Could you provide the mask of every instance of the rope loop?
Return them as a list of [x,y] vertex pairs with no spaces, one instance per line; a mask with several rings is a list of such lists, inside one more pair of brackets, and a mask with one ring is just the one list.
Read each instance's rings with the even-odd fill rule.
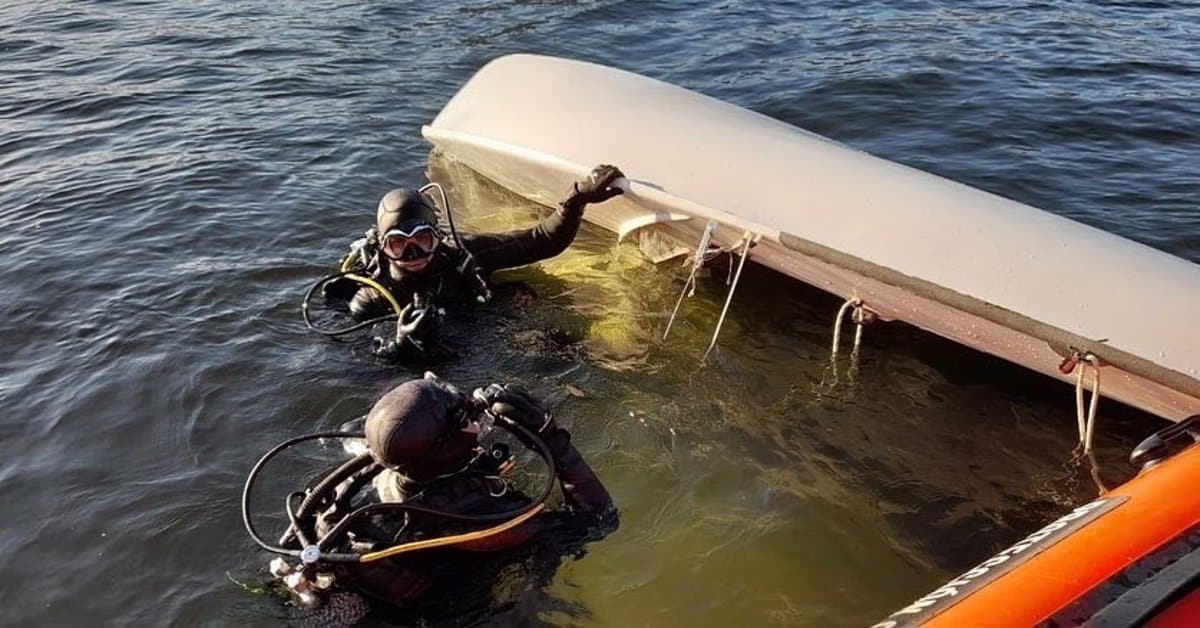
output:
[[848,311],[854,310],[851,319],[857,327],[856,329],[852,353],[857,354],[861,344],[863,324],[869,319],[869,315],[860,298],[855,297],[846,301],[839,309],[834,321],[831,355],[831,360],[835,360],[839,352],[842,325]]
[[[1077,352],[1067,359],[1072,362],[1076,376],[1075,396],[1076,400],[1077,420],[1080,442],[1084,454],[1090,454],[1092,450],[1094,432],[1099,400],[1101,396],[1099,360],[1095,355],[1089,352]],[[1092,373],[1091,396],[1085,405],[1084,382],[1085,374],[1089,369]]]

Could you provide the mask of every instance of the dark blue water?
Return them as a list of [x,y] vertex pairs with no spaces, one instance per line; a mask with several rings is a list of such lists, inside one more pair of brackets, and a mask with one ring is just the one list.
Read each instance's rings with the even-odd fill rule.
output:
[[[875,153],[1046,209],[1200,262],[1200,5],[1189,2],[913,2],[879,0],[848,3],[473,2],[442,6],[407,3],[31,3],[0,6],[0,514],[0,623],[11,625],[272,625],[287,616],[280,602],[234,584],[261,585],[266,558],[243,534],[235,503],[252,459],[286,436],[336,425],[363,412],[388,385],[423,370],[378,364],[358,344],[328,342],[305,333],[298,320],[298,296],[368,224],[376,200],[391,186],[422,182],[429,154],[418,130],[484,62],[511,51],[547,53],[622,67],[727,100]],[[506,576],[493,599],[465,605],[460,623],[587,625],[858,625],[869,623],[1097,492],[1086,469],[1067,464],[1075,430],[1070,390],[899,325],[870,330],[857,377],[832,383],[824,367],[836,301],[767,272],[752,272],[739,292],[717,359],[702,369],[697,362],[724,295],[719,278],[706,281],[669,344],[657,340],[680,283],[676,268],[655,269],[599,231],[587,230],[562,260],[507,275],[539,297],[504,300],[454,321],[460,354],[436,369],[457,382],[522,381],[553,402],[623,509],[623,527],[580,559],[565,559],[548,584],[519,570]],[[435,164],[476,226],[528,222],[536,212],[446,164]],[[1100,458],[1106,482],[1128,477],[1125,452],[1158,423],[1110,403],[1102,405]]]

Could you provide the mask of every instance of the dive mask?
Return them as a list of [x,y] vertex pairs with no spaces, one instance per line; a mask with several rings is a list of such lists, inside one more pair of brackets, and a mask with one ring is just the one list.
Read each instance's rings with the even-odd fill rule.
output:
[[427,224],[420,224],[408,230],[397,228],[390,230],[382,236],[380,243],[380,251],[388,259],[399,262],[405,262],[412,261],[427,257],[433,253],[440,241],[440,234],[434,226]]

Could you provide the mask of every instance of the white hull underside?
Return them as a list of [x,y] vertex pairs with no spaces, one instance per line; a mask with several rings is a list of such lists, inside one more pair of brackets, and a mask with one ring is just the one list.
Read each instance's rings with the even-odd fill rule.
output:
[[695,245],[709,219],[720,222],[713,242],[731,248],[748,231],[760,237],[749,259],[846,299],[856,298],[885,320],[899,320],[1053,377],[1074,383],[1057,368],[1072,346],[1100,358],[1102,394],[1174,421],[1200,412],[1200,335],[1193,332],[1194,313],[1200,310],[1200,267],[1156,250],[1024,205],[866,154],[752,112],[645,77],[586,63],[518,54],[493,61],[478,72],[422,132],[438,149],[506,188],[537,203],[554,206],[571,183],[599,163],[616,163],[630,176],[627,194],[587,209],[587,220],[617,233],[650,228]]

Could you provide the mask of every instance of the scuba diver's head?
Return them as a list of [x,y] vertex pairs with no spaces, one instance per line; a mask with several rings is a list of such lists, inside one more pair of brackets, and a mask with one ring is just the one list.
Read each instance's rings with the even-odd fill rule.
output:
[[460,470],[470,462],[478,444],[478,427],[471,422],[472,414],[470,398],[435,379],[427,379],[407,381],[387,393],[374,406],[366,419],[365,432],[368,449],[375,460],[417,482],[423,482]]
[[377,208],[376,229],[380,244],[380,253],[389,260],[396,269],[406,273],[419,273],[427,267],[442,237],[437,225],[437,209],[419,192],[397,187],[384,195]]

